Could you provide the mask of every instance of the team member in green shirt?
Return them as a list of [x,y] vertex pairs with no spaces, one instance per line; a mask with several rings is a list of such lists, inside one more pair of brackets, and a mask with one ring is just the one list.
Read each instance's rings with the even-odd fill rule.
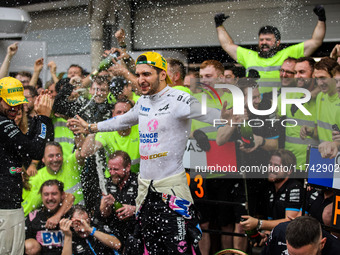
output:
[[308,135],[319,139],[320,142],[328,141],[332,141],[332,125],[337,124],[340,128],[340,123],[339,118],[335,117],[335,113],[340,106],[340,100],[337,93],[336,87],[336,83],[333,77],[332,71],[338,64],[335,59],[328,58],[324,58],[315,64],[313,76],[315,77],[318,85],[321,90],[316,99],[316,117],[315,128],[313,129],[306,126],[302,126],[300,133],[301,138],[305,139]]
[[170,78],[172,82],[173,83],[168,85],[176,89],[186,92],[190,94],[190,90],[188,87],[184,86],[184,79],[186,74],[184,64],[180,60],[172,58],[168,58],[167,60],[168,64],[167,73]]
[[[217,108],[221,110],[222,106],[219,100],[220,98],[222,103],[227,101],[227,108],[231,108],[233,100],[232,99],[232,94],[221,89],[216,89],[218,95],[211,91],[208,86],[214,87],[215,83],[224,83],[224,69],[223,65],[219,61],[213,60],[205,60],[200,66],[200,70],[199,72],[200,76],[200,80],[203,84],[202,83],[202,87],[205,91],[194,95],[201,103],[203,94],[207,97],[207,108]],[[199,130],[205,133],[209,140],[216,140],[217,128],[209,124],[193,119],[191,129],[192,131]],[[196,138],[197,131],[194,135],[195,139]],[[204,148],[203,144],[201,144],[201,148]]]
[[58,117],[54,115],[52,118],[52,122],[54,127],[54,141],[58,142],[62,147],[63,152],[63,156],[66,158],[70,155],[72,154],[74,146],[74,135],[72,131],[66,126],[67,122],[67,120],[61,117]]
[[24,190],[22,206],[23,206],[25,215],[34,210],[39,208],[42,204],[41,196],[38,191],[43,183],[47,180],[56,179],[64,183],[64,189],[66,193],[70,193],[74,195],[75,199],[74,203],[76,204],[84,202],[80,178],[81,166],[83,165],[84,161],[78,149],[67,158],[63,158],[62,148],[58,142],[47,142],[45,149],[44,156],[42,160],[46,167],[39,169],[37,175],[30,178],[31,191]]
[[[286,118],[295,120],[295,122],[291,122],[289,121],[285,122],[286,127],[285,130],[285,141],[284,148],[294,153],[297,161],[297,170],[305,170],[307,149],[308,145],[318,145],[318,140],[312,137],[307,137],[304,139],[300,139],[300,128],[305,125],[310,128],[314,128],[316,117],[316,98],[312,98],[307,103],[302,104],[312,115],[306,115],[294,105],[288,104],[286,106]],[[309,57],[304,57],[296,60],[296,63],[294,69],[295,74],[296,86],[300,88],[304,88],[312,92],[315,84],[312,78],[315,62],[313,58]],[[286,99],[299,99],[305,96],[304,93],[291,92],[286,94]],[[279,116],[282,116],[281,111],[281,104],[279,103],[278,106],[278,112]],[[281,94],[278,100],[280,102]]]
[[[340,144],[340,131],[333,131],[332,134],[332,140],[334,141],[330,141],[322,142],[318,147],[322,157],[329,158],[333,158],[337,156],[339,150]],[[336,86],[339,98],[340,98],[340,65],[338,65],[332,70],[333,78],[334,78],[336,82]],[[340,108],[336,108],[335,116],[340,116]]]
[[[324,7],[318,4],[313,11],[318,17],[318,21],[312,35],[312,38],[304,42],[282,49],[281,44],[281,36],[279,31],[276,27],[270,26],[265,26],[259,29],[259,33],[258,50],[256,51],[250,50],[235,44],[233,40],[222,24],[229,17],[222,13],[216,14],[215,17],[215,22],[219,41],[223,49],[236,61],[245,67],[249,72],[249,69],[254,69],[258,71],[261,78],[279,78],[279,71],[284,60],[289,57],[299,58],[305,56],[310,56],[322,43],[325,36],[326,28],[326,19]],[[260,93],[266,93],[271,91],[271,87],[260,87]]]

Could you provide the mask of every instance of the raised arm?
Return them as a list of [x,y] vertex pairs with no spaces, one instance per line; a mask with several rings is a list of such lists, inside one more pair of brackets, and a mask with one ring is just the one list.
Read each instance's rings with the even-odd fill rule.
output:
[[97,151],[101,148],[103,147],[102,143],[99,143],[101,142],[95,140],[95,134],[89,134],[86,138],[83,144],[81,151],[81,156],[85,158],[91,156]]
[[339,64],[340,62],[340,44],[337,44],[333,49],[330,55],[330,57],[336,59]]
[[317,48],[321,46],[326,32],[326,22],[325,24],[326,19],[325,10],[323,6],[321,5],[316,5],[314,9],[313,8],[314,13],[318,16],[318,20],[319,19],[315,28],[312,35],[312,38],[304,42],[304,55],[306,56],[310,56]]
[[83,166],[85,163],[85,157],[82,156],[81,151],[86,138],[85,137],[83,134],[74,134],[75,148],[76,146],[75,154],[77,162],[78,165]]
[[7,144],[10,149],[16,150],[19,155],[28,156],[32,159],[39,160],[43,157],[46,142],[49,137],[49,133],[53,130],[53,125],[51,119],[49,118],[51,111],[53,101],[48,94],[42,94],[48,92],[44,91],[41,95],[40,94],[35,102],[35,110],[39,116],[34,117],[36,125],[30,127],[30,135],[24,135],[18,127],[10,120],[5,120],[0,123],[0,127],[3,131],[0,138],[2,142]]
[[72,233],[71,228],[72,224],[72,220],[71,220],[64,218],[59,222],[60,229],[63,231],[64,235],[64,242],[62,251],[61,255],[72,255]]
[[219,13],[214,16],[217,31],[218,37],[218,38],[223,49],[236,61],[237,61],[237,51],[238,45],[234,44],[233,40],[226,30],[222,24],[230,16],[225,16],[225,14],[223,13]]
[[39,78],[39,76],[43,68],[44,60],[43,58],[40,58],[36,60],[34,64],[34,69],[31,80],[30,79],[29,85],[32,86],[36,86],[37,82]]
[[48,66],[48,67],[50,71],[50,73],[54,83],[57,83],[59,80],[56,73],[57,67],[55,62],[54,61],[50,61],[47,66]]
[[17,42],[8,46],[7,51],[7,53],[3,62],[0,69],[0,79],[5,77],[9,75],[8,74],[10,63],[12,58],[16,53],[18,49],[18,44]]

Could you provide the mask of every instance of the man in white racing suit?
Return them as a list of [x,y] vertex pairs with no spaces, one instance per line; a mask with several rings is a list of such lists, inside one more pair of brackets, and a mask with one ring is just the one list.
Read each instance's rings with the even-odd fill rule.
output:
[[131,110],[125,114],[99,123],[89,124],[80,118],[69,120],[68,126],[76,133],[88,133],[121,130],[139,124],[140,148],[140,174],[138,180],[139,187],[136,202],[137,211],[136,216],[139,222],[142,243],[144,254],[199,254],[198,245],[201,234],[193,204],[182,161],[186,143],[190,133],[191,118],[212,124],[214,119],[220,119],[220,109],[208,109],[206,114],[201,114],[201,104],[187,93],[167,86],[171,81],[167,74],[167,62],[161,55],[155,52],[145,52],[138,57],[136,63],[136,74],[143,95]]

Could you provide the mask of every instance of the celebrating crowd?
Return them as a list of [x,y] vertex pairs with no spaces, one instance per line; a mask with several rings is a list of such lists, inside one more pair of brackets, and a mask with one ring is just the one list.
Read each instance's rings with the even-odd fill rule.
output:
[[[187,72],[181,60],[171,58],[167,59],[155,52],[144,52],[134,61],[126,51],[125,34],[121,28],[115,35],[119,46],[103,53],[110,64],[88,74],[80,65],[71,64],[65,73],[57,73],[57,65],[52,61],[48,63],[51,80],[42,85],[39,76],[44,65],[44,58],[35,60],[33,74],[24,71],[8,76],[11,61],[18,49],[18,43],[10,44],[0,69],[0,131],[1,141],[0,192],[0,254],[211,254],[213,241],[209,231],[215,224],[223,233],[219,242],[219,249],[233,248],[246,252],[254,245],[262,247],[262,254],[338,254],[340,243],[333,234],[321,229],[321,225],[330,227],[334,193],[332,189],[306,188],[293,170],[308,171],[307,149],[310,145],[317,146],[323,158],[335,158],[340,144],[340,122],[337,117],[340,113],[340,45],[336,45],[329,56],[324,56],[317,63],[311,56],[322,45],[326,32],[326,13],[322,6],[318,5],[313,9],[318,19],[310,40],[282,48],[280,30],[272,26],[261,27],[258,34],[259,40],[257,51],[236,45],[223,25],[230,18],[221,12],[214,17],[218,38],[222,47],[236,63],[222,63],[218,60],[206,60],[200,64],[199,70]],[[211,175],[205,179],[205,191],[211,204],[199,203],[195,204],[183,164],[183,157],[188,139],[195,140],[201,152],[212,152],[212,146],[235,146],[237,167],[269,165],[268,176],[238,175],[228,179],[228,173]],[[244,92],[244,114],[233,114],[239,102],[233,98],[232,89],[215,88],[215,84],[229,84]],[[259,113],[271,108],[273,101],[280,102],[281,98],[304,101],[299,104],[278,105],[277,109],[264,115]],[[240,122],[250,127],[253,134],[251,144],[242,135]],[[207,105],[207,113],[202,113],[203,100]],[[216,120],[224,121],[216,126]],[[218,154],[227,158],[231,155]]]

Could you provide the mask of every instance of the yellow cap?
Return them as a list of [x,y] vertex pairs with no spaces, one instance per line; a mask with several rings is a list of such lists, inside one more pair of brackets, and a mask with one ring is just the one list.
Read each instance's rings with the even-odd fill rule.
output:
[[[162,57],[159,53],[153,52],[146,52],[142,54],[137,58],[136,65],[139,64],[146,64],[159,68],[163,70],[167,73],[167,63],[166,59]],[[172,84],[172,82],[169,76],[167,74],[166,77],[166,83],[168,84]],[[146,57],[146,61],[144,58],[140,58],[141,56],[145,56]]]
[[28,103],[28,100],[25,98],[24,93],[24,89],[22,84],[19,80],[12,77],[5,77],[0,80],[0,96],[8,105],[13,106],[19,105],[24,103]]

